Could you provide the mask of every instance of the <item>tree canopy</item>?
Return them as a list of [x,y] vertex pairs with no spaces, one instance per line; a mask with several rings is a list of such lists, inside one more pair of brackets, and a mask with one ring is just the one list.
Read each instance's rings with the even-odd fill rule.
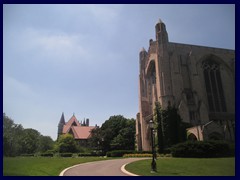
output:
[[157,134],[158,149],[160,153],[164,153],[164,149],[171,147],[173,145],[186,140],[186,127],[188,127],[187,123],[183,123],[181,117],[180,117],[176,108],[168,105],[167,109],[162,109],[160,104],[157,102],[155,103],[154,116],[154,120],[156,124]]
[[118,149],[125,150],[134,150],[135,144],[135,120],[133,119],[128,119],[124,117],[121,115],[114,115],[116,116],[112,116],[107,120],[103,123],[101,128],[96,129],[92,132],[92,136],[90,140],[90,144],[92,147],[99,148],[104,151],[115,150],[120,150]]
[[55,146],[55,150],[60,153],[74,153],[78,151],[77,143],[76,142],[73,136],[74,135],[68,134],[63,134],[62,136],[61,134],[57,141]]
[[48,136],[44,136],[40,134],[37,130],[33,129],[24,129],[21,124],[15,124],[14,121],[3,113],[3,155],[6,156],[17,156],[23,154],[30,154],[38,152],[44,152],[50,149],[52,149],[53,145],[53,140]]

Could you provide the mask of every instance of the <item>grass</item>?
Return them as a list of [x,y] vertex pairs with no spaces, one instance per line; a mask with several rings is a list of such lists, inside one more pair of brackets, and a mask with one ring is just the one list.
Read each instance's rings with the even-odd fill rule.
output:
[[91,157],[77,158],[73,158],[45,157],[13,157],[15,158],[8,157],[4,157],[3,160],[3,175],[6,176],[57,176],[59,175],[61,171],[70,166],[71,166],[82,163],[95,161],[104,160],[110,159],[111,158]]
[[[150,173],[151,169],[151,160],[143,160],[135,162],[128,164],[125,168],[129,171],[136,174],[146,176],[235,176],[235,158],[202,158],[204,159],[196,158],[158,158],[157,163],[157,173]],[[77,164],[88,162],[103,160],[112,159],[112,158],[89,157],[81,158],[63,158],[55,157],[51,158],[47,157],[16,157],[12,158],[8,157],[3,157],[3,175],[6,176],[58,176],[62,170],[70,166]]]
[[235,176],[235,159],[234,157],[232,158],[178,158],[158,158],[157,161],[157,172],[155,173],[151,173],[151,161],[150,159],[146,160],[143,160],[131,163],[124,168],[130,172],[140,175],[147,176]]

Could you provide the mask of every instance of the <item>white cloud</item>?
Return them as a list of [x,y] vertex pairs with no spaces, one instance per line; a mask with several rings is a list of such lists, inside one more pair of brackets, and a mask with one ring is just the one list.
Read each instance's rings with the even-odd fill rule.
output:
[[5,57],[12,56],[14,54],[18,54],[18,57],[24,56],[29,58],[21,58],[21,60],[38,61],[42,61],[48,63],[70,63],[76,61],[85,61],[91,57],[91,54],[88,49],[84,46],[84,42],[86,38],[78,34],[68,34],[61,32],[59,32],[43,29],[28,28],[30,27],[21,29],[17,32],[13,31],[5,32],[5,39],[4,44],[5,48],[4,51]]
[[46,59],[57,62],[72,62],[72,61],[88,59],[89,57],[89,53],[88,53],[86,48],[84,48],[81,44],[81,38],[77,35],[57,34],[45,35],[47,34],[38,34],[38,35],[35,40],[36,47],[40,47],[40,49],[44,55],[45,59]]

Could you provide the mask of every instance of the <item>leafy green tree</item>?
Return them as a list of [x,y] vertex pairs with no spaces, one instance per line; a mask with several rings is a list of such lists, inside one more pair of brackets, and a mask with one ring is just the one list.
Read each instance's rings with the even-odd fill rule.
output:
[[21,146],[22,148],[21,142],[21,138],[23,133],[23,129],[22,125],[15,124],[13,120],[7,116],[5,115],[7,114],[3,113],[3,155],[6,156],[16,156],[21,154]]
[[163,153],[165,148],[168,148],[177,143],[182,142],[186,140],[186,124],[181,122],[183,121],[182,120],[178,113],[176,108],[174,107],[168,106],[167,109],[162,109],[158,101],[155,105],[154,115],[154,119],[157,123],[157,129],[158,143],[159,153]]
[[158,147],[160,153],[163,153],[164,149],[164,124],[162,116],[162,111],[163,113],[161,106],[159,102],[157,102],[155,103],[154,116],[154,122],[157,123],[157,128],[156,126],[157,131],[157,135]]
[[23,131],[23,135],[21,139],[22,147],[22,152],[25,153],[30,154],[35,153],[37,152],[40,139],[40,134],[37,130],[29,128],[30,129],[24,129]]
[[45,136],[41,135],[39,138],[39,142],[38,149],[39,152],[46,152],[48,150],[52,150],[53,148],[54,142],[50,136]]
[[94,129],[91,132],[91,136],[88,142],[89,147],[91,147],[93,149],[98,150],[102,150],[103,148],[103,142],[104,140],[102,134],[101,128],[98,127]]
[[76,142],[74,138],[71,134],[63,134],[62,136],[61,134],[57,142],[56,143],[55,147],[56,151],[58,151],[60,153],[74,153],[78,151],[77,143]]
[[21,124],[15,124],[14,121],[3,113],[3,155],[6,156],[15,156],[23,154],[30,154],[38,152],[44,152],[44,151],[52,149],[53,145],[53,140],[48,136],[42,136],[37,130],[33,129],[24,129]]
[[102,124],[102,127],[93,131],[91,140],[88,142],[91,142],[91,146],[94,147],[98,147],[99,144],[101,149],[105,152],[106,152],[110,150],[124,149],[128,150],[130,149],[134,150],[135,140],[135,120],[133,119],[128,119],[124,117],[121,115],[114,115],[116,116],[112,116]]
[[129,120],[127,120],[126,127],[120,130],[118,135],[111,141],[111,148],[113,149],[130,150],[134,150],[135,144],[135,120],[133,119]]

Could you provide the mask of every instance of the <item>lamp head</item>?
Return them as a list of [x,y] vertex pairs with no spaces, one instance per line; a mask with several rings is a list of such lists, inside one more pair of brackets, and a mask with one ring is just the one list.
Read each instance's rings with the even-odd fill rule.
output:
[[153,120],[150,120],[149,123],[150,128],[153,129],[154,128],[154,124]]

